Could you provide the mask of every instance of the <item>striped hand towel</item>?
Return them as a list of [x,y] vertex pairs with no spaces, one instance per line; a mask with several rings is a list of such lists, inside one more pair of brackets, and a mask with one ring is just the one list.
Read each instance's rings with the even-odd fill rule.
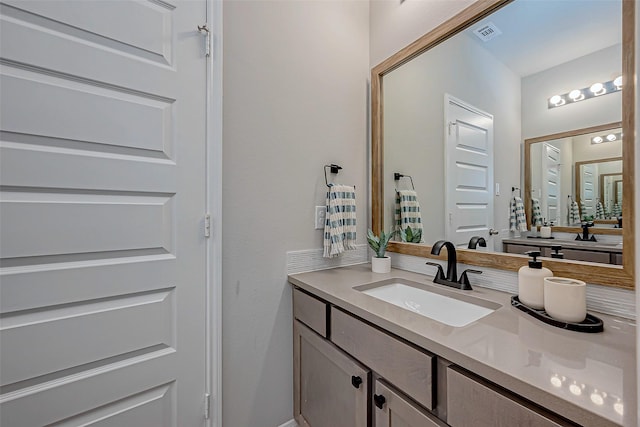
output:
[[569,224],[574,224],[579,223],[581,222],[580,218],[580,214],[578,204],[576,201],[572,201],[570,206],[569,215]]
[[621,207],[619,203],[615,203],[612,212],[613,216],[617,217],[622,215]]
[[602,203],[598,200],[596,204],[595,220],[596,219],[604,219],[604,209]]
[[581,220],[583,219],[588,215],[587,210],[585,202],[582,200],[580,200],[580,216]]
[[417,193],[413,190],[400,190],[396,192],[395,218],[397,231],[404,230],[408,227],[410,227],[414,233],[419,230],[421,234],[423,228],[419,203],[417,199]]
[[326,202],[327,210],[324,233],[324,252],[323,256],[327,258],[337,257],[346,250],[356,250],[356,213],[355,186],[337,185],[332,184],[327,194],[327,198]]
[[527,231],[526,215],[523,202],[521,198],[516,196],[511,199],[510,208],[510,231]]
[[531,200],[532,204],[532,225],[535,226],[541,226],[542,224],[542,218],[540,201],[536,198],[532,198]]

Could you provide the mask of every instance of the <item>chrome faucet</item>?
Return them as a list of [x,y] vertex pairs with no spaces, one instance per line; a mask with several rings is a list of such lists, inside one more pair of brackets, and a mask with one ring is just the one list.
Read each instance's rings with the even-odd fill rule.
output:
[[470,273],[481,274],[481,271],[469,269],[463,272],[459,281],[457,277],[457,258],[455,246],[453,243],[443,240],[439,240],[432,246],[431,253],[433,255],[439,255],[443,245],[447,250],[447,274],[445,275],[441,265],[433,262],[426,262],[427,265],[437,266],[438,270],[432,282],[444,285],[464,290],[472,290],[467,274]]

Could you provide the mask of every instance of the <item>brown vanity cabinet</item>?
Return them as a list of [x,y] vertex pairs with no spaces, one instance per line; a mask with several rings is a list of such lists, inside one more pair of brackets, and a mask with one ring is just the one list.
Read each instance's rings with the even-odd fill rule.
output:
[[562,419],[555,415],[533,405],[518,396],[505,391],[455,366],[449,366],[447,370],[447,403],[448,413],[447,422],[452,427],[510,427],[517,426],[540,427],[573,427],[577,425]]
[[294,325],[294,415],[299,427],[368,427],[368,396],[370,372],[360,364],[297,320]]
[[294,416],[300,427],[512,427],[517,426],[540,427],[568,427],[576,425],[458,366],[349,313],[294,287],[294,325]]
[[373,399],[374,403],[374,413],[375,427],[446,427],[445,423],[439,420],[433,415],[412,403],[391,387],[384,384],[381,380],[376,380]]

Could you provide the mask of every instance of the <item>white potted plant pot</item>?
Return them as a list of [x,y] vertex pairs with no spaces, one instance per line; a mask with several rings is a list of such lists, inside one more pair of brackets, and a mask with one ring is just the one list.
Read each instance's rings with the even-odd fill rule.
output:
[[377,273],[389,273],[391,270],[391,258],[387,256],[383,257],[378,257],[374,256],[371,261],[372,265],[372,272]]

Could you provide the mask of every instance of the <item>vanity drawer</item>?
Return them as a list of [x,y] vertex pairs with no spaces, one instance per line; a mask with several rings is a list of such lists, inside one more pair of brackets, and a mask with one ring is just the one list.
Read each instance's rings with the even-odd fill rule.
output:
[[294,287],[293,292],[293,310],[294,318],[300,321],[325,338],[327,337],[327,304],[324,302]]
[[529,251],[538,251],[542,248],[532,245],[526,245],[507,243],[503,243],[503,248],[504,252],[508,253],[519,254],[524,254]]
[[452,427],[510,427],[517,426],[540,427],[574,427],[575,424],[568,422],[553,414],[536,407],[518,396],[505,392],[490,384],[480,379],[476,380],[457,367],[451,365],[447,370],[447,423]]
[[434,357],[367,324],[334,307],[331,307],[331,341],[374,371],[387,381],[407,394],[429,410],[433,409],[433,389],[432,378]]
[[589,251],[568,249],[563,249],[562,251],[564,254],[564,258],[570,260],[574,260],[601,263],[610,264],[610,253],[604,252]]

